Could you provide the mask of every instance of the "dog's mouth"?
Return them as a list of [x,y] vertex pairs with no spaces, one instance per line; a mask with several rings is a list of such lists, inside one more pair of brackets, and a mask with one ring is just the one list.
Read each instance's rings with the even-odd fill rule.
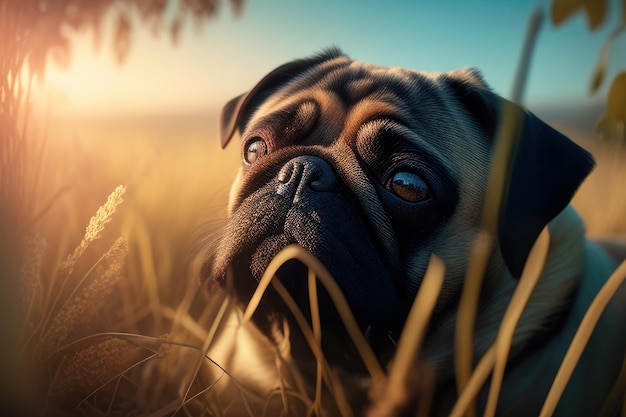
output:
[[[246,304],[257,290],[258,285],[271,262],[281,250],[289,245],[297,242],[293,237],[283,234],[266,237],[259,244],[243,250],[235,256],[230,265],[230,272],[227,276],[227,285],[236,295],[241,302]],[[300,301],[305,294],[300,290],[307,287],[306,282],[308,271],[307,266],[296,260],[289,260],[278,268],[276,276],[289,291],[294,299]],[[272,293],[269,297],[273,299],[267,304],[274,304],[276,296]]]
[[[376,258],[372,249],[362,254],[361,259],[347,258],[352,248],[348,247],[352,242],[326,242],[323,249],[316,250],[291,235],[280,234],[267,237],[259,243],[238,252],[230,264],[225,284],[245,308],[255,292],[261,279],[272,261],[281,250],[294,243],[299,244],[314,255],[326,266],[341,288],[362,332],[366,334],[372,348],[383,356],[393,349],[393,335],[397,336],[403,324],[404,310],[391,285],[393,280],[382,262]],[[356,357],[353,344],[340,317],[337,306],[322,284],[318,281],[315,305],[311,305],[308,281],[309,267],[296,259],[289,259],[280,266],[272,279],[280,282],[307,322],[311,323],[311,308],[319,314],[325,349],[340,355],[336,363],[347,363]],[[270,334],[275,319],[287,317],[292,326],[299,326],[294,319],[294,313],[271,283],[264,291],[261,301],[254,316],[255,323],[266,334]],[[371,284],[375,276],[380,284]],[[376,292],[367,286],[376,286]],[[328,258],[328,253],[334,254],[333,258]]]
[[[261,301],[253,317],[255,323],[264,334],[272,336],[278,324],[286,317],[290,327],[292,354],[297,361],[308,361],[312,359],[312,350],[302,348],[306,343],[301,331],[300,324],[295,318],[295,314],[300,314],[311,327],[313,311],[317,312],[320,321],[322,334],[322,348],[327,361],[355,371],[362,371],[362,362],[354,344],[338,312],[337,306],[321,283],[318,280],[315,300],[313,306],[308,284],[309,274],[309,267],[297,259],[289,259],[279,266],[271,281],[278,280],[293,302],[289,307],[283,295],[271,284],[265,289]],[[292,237],[280,235],[267,238],[258,247],[242,252],[231,264],[227,280],[227,284],[245,307],[257,290],[260,281],[274,257],[285,247],[296,242]],[[397,335],[398,330],[394,324],[393,327],[385,327],[367,320],[359,320],[358,312],[354,311],[357,321],[374,351],[384,360],[394,349],[394,340],[392,334]],[[294,304],[298,311],[292,311]],[[375,313],[384,315],[381,310]]]

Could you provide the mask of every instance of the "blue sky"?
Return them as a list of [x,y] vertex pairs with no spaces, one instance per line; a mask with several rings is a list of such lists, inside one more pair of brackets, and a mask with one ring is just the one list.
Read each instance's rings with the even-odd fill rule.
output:
[[[198,31],[189,24],[182,33],[179,44],[174,47],[164,33],[156,40],[145,27],[135,31],[130,55],[122,66],[115,65],[110,45],[111,33],[105,30],[101,47],[95,52],[91,36],[80,34],[74,36],[72,64],[64,71],[51,64],[46,75],[46,91],[61,111],[102,114],[199,111],[217,109],[227,100],[248,89],[269,70],[289,60],[311,54],[330,46],[337,46],[353,58],[382,65],[400,66],[429,71],[444,71],[467,66],[478,67],[494,90],[505,97],[509,95],[529,16],[537,5],[548,13],[550,3],[518,0],[387,1],[373,0],[247,0],[241,17],[235,18],[226,3],[218,16]],[[589,101],[589,81],[603,42],[616,24],[618,17],[616,9],[609,16],[609,22],[596,32],[589,33],[584,17],[580,15],[555,29],[547,14],[534,57],[526,93],[528,106]],[[607,81],[601,93],[605,94],[610,80],[626,63],[626,41],[623,36],[613,47]]]

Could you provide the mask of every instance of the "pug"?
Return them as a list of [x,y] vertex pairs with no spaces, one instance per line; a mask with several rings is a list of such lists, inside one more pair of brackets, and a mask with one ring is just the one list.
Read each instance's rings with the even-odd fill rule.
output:
[[[433,73],[378,66],[352,60],[335,48],[320,54],[284,64],[269,73],[250,90],[228,102],[221,111],[219,137],[223,148],[238,134],[241,166],[230,192],[227,223],[215,244],[206,250],[200,273],[204,281],[224,286],[245,306],[273,256],[294,242],[314,255],[328,268],[346,298],[356,320],[381,362],[388,362],[433,253],[445,262],[445,276],[419,357],[434,370],[436,383],[432,413],[446,416],[454,402],[454,333],[457,311],[472,248],[479,232],[498,126],[505,105],[517,112],[523,121],[497,223],[497,234],[484,276],[474,333],[476,362],[492,343],[537,235],[547,226],[551,240],[544,270],[516,329],[497,410],[498,415],[537,415],[583,314],[618,262],[585,236],[583,223],[568,202],[595,164],[589,153],[531,113],[493,93],[475,68]],[[626,287],[622,285],[600,320],[556,410],[556,416],[597,415],[617,379],[626,348]],[[337,367],[352,363],[348,340],[330,299],[320,286],[320,309],[325,353]],[[304,313],[309,309],[305,266],[290,260],[276,274]],[[280,298],[269,291],[254,318],[257,325],[270,339],[276,335],[272,323],[289,315]],[[478,408],[485,407],[485,388],[478,399]]]

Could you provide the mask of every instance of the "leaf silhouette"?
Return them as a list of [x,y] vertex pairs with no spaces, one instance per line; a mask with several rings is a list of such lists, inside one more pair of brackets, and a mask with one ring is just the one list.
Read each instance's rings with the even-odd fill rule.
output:
[[182,29],[182,21],[181,19],[178,15],[173,21],[170,27],[170,33],[172,41],[175,45],[178,43],[179,38],[181,29]]
[[[232,5],[232,9],[236,17],[240,16],[243,10],[244,2],[244,0],[231,0]],[[625,6],[626,4],[626,0],[625,1]]]
[[626,122],[626,71],[621,71],[613,81],[608,98],[608,110],[614,117],[617,122]]
[[584,12],[586,16],[589,29],[593,31],[601,26],[606,17],[607,11],[607,0],[553,0],[551,7],[551,15],[553,24],[557,26],[564,22],[580,11]]
[[595,122],[594,127],[596,131],[600,136],[600,137],[605,139],[609,139],[613,136],[613,132],[615,132],[616,123],[614,118],[612,114],[605,112],[598,117]]
[[70,62],[70,55],[69,44],[67,39],[63,38],[59,45],[55,46],[52,50],[52,57],[54,61],[57,66],[64,69],[68,67]]
[[602,84],[606,75],[606,67],[602,61],[595,69],[592,77],[592,81],[590,87],[590,94],[596,93]]
[[605,19],[607,14],[607,0],[586,0],[584,3],[589,28],[593,31],[601,26]]
[[553,0],[551,7],[551,14],[552,22],[555,26],[559,25],[575,14],[582,6],[583,0]]
[[124,61],[130,50],[131,38],[131,26],[129,18],[125,12],[121,12],[118,17],[116,24],[113,44],[115,56],[118,63],[122,63]]

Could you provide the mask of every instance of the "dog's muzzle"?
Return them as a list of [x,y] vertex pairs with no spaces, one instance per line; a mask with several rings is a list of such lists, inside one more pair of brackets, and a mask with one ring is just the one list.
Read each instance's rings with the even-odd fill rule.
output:
[[[298,244],[319,259],[337,281],[360,327],[382,343],[388,343],[387,333],[399,331],[404,313],[396,284],[397,280],[364,210],[348,184],[342,178],[331,162],[318,155],[303,154],[285,160],[267,161],[263,172],[255,175],[262,183],[257,182],[234,209],[220,246],[216,278],[223,277],[227,269],[227,285],[243,304],[247,303],[270,262],[282,249],[291,244]],[[307,280],[307,268],[298,261],[293,260],[286,263],[277,271],[277,277],[305,314],[310,310]],[[318,306],[324,330],[334,334],[344,332],[343,325],[339,319],[336,306],[322,286],[318,284]],[[270,286],[260,307],[259,315],[274,311],[289,314],[279,297]]]

